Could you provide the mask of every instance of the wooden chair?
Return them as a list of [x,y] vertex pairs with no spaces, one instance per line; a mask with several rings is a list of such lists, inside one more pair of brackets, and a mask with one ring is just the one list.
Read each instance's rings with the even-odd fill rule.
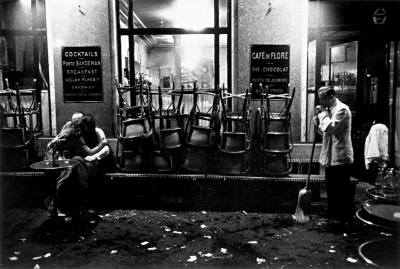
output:
[[[197,91],[197,86],[195,85],[193,92],[193,105],[186,123],[184,135],[185,137],[182,164],[182,168],[187,171],[194,172],[206,172],[207,162],[209,154],[209,150],[215,145],[215,138],[218,121],[218,116],[220,109],[220,95],[217,91],[213,92],[203,91]],[[199,109],[198,100],[201,97],[206,98],[204,97],[212,98],[212,105],[205,110]]]
[[[152,123],[151,125],[149,106],[150,108],[149,98],[146,99],[142,83],[133,87],[116,87],[119,95],[119,103],[117,107],[117,112],[118,126],[116,155],[115,158],[117,168],[122,171],[133,172],[143,170],[145,166],[145,159],[143,147],[146,141],[147,140],[151,139],[153,132]],[[131,91],[131,93],[136,94],[136,89],[139,89],[138,103],[131,107],[124,99],[122,95],[126,92]],[[147,96],[148,94],[151,89],[147,89]]]
[[[222,97],[222,105],[221,124],[222,128],[218,138],[218,147],[219,159],[218,168],[221,173],[227,175],[242,175],[248,172],[250,168],[250,150],[251,146],[250,137],[251,133],[250,129],[251,115],[251,107],[248,89],[242,94],[228,94],[223,90],[221,91]],[[239,106],[239,103],[242,102],[241,110],[237,111],[229,109],[226,103],[228,100],[235,106]]]
[[[151,170],[155,172],[168,172],[175,169],[177,167],[180,156],[180,149],[182,145],[182,136],[181,119],[180,115],[183,93],[183,86],[180,92],[176,91],[173,89],[164,93],[159,86],[157,94],[158,96],[158,108],[152,106],[152,111],[153,137],[153,142],[154,148],[151,154]],[[163,97],[171,97],[171,101],[165,109],[163,106]],[[178,96],[178,103],[176,104],[175,96]]]

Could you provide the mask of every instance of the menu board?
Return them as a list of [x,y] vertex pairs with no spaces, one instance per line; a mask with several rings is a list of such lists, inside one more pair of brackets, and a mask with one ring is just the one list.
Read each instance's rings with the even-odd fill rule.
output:
[[268,86],[269,93],[278,94],[288,93],[290,54],[290,45],[251,45],[250,62],[250,71],[251,95],[252,99],[260,99],[261,95],[261,88]]
[[92,47],[62,47],[62,70],[63,78],[64,102],[103,102],[102,73],[101,50],[100,46],[94,46]]

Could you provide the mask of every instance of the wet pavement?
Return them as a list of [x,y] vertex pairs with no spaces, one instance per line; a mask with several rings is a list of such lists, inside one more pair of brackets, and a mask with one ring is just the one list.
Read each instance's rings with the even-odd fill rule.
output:
[[[358,249],[361,244],[374,239],[396,238],[396,235],[374,229],[354,218],[354,227],[350,230],[341,230],[334,222],[321,217],[327,202],[322,196],[321,200],[313,201],[311,221],[305,224],[296,224],[291,213],[266,213],[241,211],[225,212],[180,210],[180,200],[168,200],[169,206],[159,209],[138,207],[128,208],[117,208],[91,207],[85,208],[78,219],[65,218],[57,226],[55,236],[50,233],[52,229],[48,214],[44,209],[35,207],[2,207],[1,268],[367,268],[366,264],[359,256]],[[357,186],[355,202],[358,208],[365,199],[365,190],[369,184],[360,182]],[[167,203],[164,197],[163,204]]]

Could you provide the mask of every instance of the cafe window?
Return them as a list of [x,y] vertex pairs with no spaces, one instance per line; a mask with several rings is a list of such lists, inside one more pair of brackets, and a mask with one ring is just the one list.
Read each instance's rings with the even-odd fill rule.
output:
[[[119,81],[122,85],[127,79],[130,85],[135,85],[140,77],[155,90],[159,87],[163,89],[179,88],[182,86],[188,90],[196,85],[199,89],[208,90],[213,90],[217,87],[229,88],[230,51],[228,31],[229,23],[229,12],[230,0],[172,0],[160,1],[134,0],[117,0],[118,17],[119,69]],[[190,104],[186,104],[186,108],[190,110]]]
[[[37,98],[40,96],[42,105],[49,103],[48,97],[49,73],[48,69],[46,25],[45,8],[45,0],[8,0],[0,2],[0,90],[14,89],[18,82],[20,90],[38,88]],[[40,129],[44,130],[46,135],[50,134],[51,127],[49,111],[42,111],[40,122]]]

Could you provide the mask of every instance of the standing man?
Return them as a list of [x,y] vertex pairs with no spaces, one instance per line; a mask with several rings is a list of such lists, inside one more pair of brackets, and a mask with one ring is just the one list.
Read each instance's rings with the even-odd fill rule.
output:
[[327,213],[327,217],[335,219],[339,219],[341,228],[346,228],[352,225],[352,220],[354,212],[354,191],[350,181],[350,177],[353,160],[353,150],[351,138],[351,112],[348,106],[336,98],[334,88],[330,86],[326,87],[322,87],[318,90],[318,94],[320,105],[315,108],[314,122],[318,129],[318,133],[323,136],[321,152],[319,161],[325,168],[325,178],[328,204]]

